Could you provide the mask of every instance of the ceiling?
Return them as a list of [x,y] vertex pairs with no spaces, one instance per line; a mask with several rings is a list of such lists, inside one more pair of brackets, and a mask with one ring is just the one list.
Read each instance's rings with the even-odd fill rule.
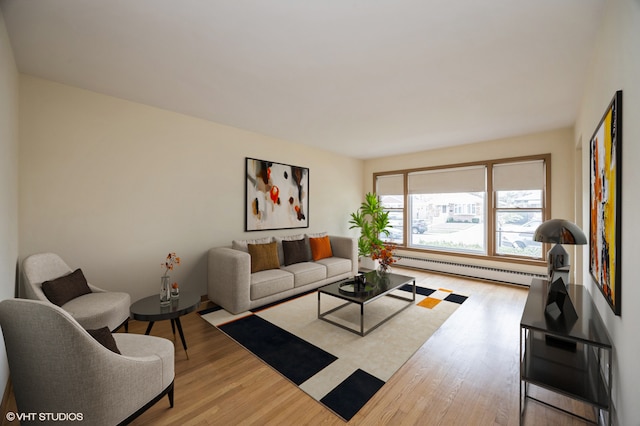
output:
[[241,128],[258,133],[363,159],[425,150],[549,130],[572,125],[576,117],[605,0],[270,0],[104,0],[0,0],[2,9],[19,72]]

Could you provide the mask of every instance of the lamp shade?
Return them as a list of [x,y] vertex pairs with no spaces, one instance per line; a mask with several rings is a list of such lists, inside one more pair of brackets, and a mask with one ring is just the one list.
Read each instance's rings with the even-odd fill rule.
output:
[[545,243],[552,243],[578,245],[582,245],[587,244],[587,238],[581,229],[575,224],[569,221],[561,219],[552,219],[542,223],[534,232],[533,240]]

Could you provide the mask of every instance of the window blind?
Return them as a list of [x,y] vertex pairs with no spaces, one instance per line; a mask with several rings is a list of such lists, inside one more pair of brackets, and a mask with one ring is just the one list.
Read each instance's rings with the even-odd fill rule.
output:
[[404,175],[384,175],[382,176],[377,176],[376,183],[376,193],[378,196],[391,195],[398,195],[402,196],[404,193]]
[[482,192],[486,191],[486,166],[475,166],[423,171],[410,173],[408,179],[408,193],[413,194],[448,193],[477,192]]
[[493,190],[498,191],[535,190],[543,190],[545,187],[545,165],[543,160],[511,163],[504,163],[493,165]]

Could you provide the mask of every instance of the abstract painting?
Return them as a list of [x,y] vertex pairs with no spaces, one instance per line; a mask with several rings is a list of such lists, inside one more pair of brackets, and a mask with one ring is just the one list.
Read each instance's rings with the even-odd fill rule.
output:
[[616,315],[621,315],[621,271],[620,267],[621,235],[621,156],[622,118],[622,91],[617,91],[614,97],[597,127],[590,141],[590,239],[589,243],[590,257],[590,272],[608,303]]
[[309,227],[308,213],[309,209],[309,169],[275,162],[250,158],[246,158],[246,212],[245,231],[302,228]]

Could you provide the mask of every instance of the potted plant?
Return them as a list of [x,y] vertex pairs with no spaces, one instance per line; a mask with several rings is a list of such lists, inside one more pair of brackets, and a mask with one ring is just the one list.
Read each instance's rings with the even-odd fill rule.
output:
[[350,229],[356,228],[360,229],[360,236],[358,240],[358,255],[364,258],[372,258],[376,248],[385,245],[380,238],[381,235],[389,236],[389,212],[385,211],[375,193],[366,193],[365,200],[361,205],[358,211],[351,213]]

